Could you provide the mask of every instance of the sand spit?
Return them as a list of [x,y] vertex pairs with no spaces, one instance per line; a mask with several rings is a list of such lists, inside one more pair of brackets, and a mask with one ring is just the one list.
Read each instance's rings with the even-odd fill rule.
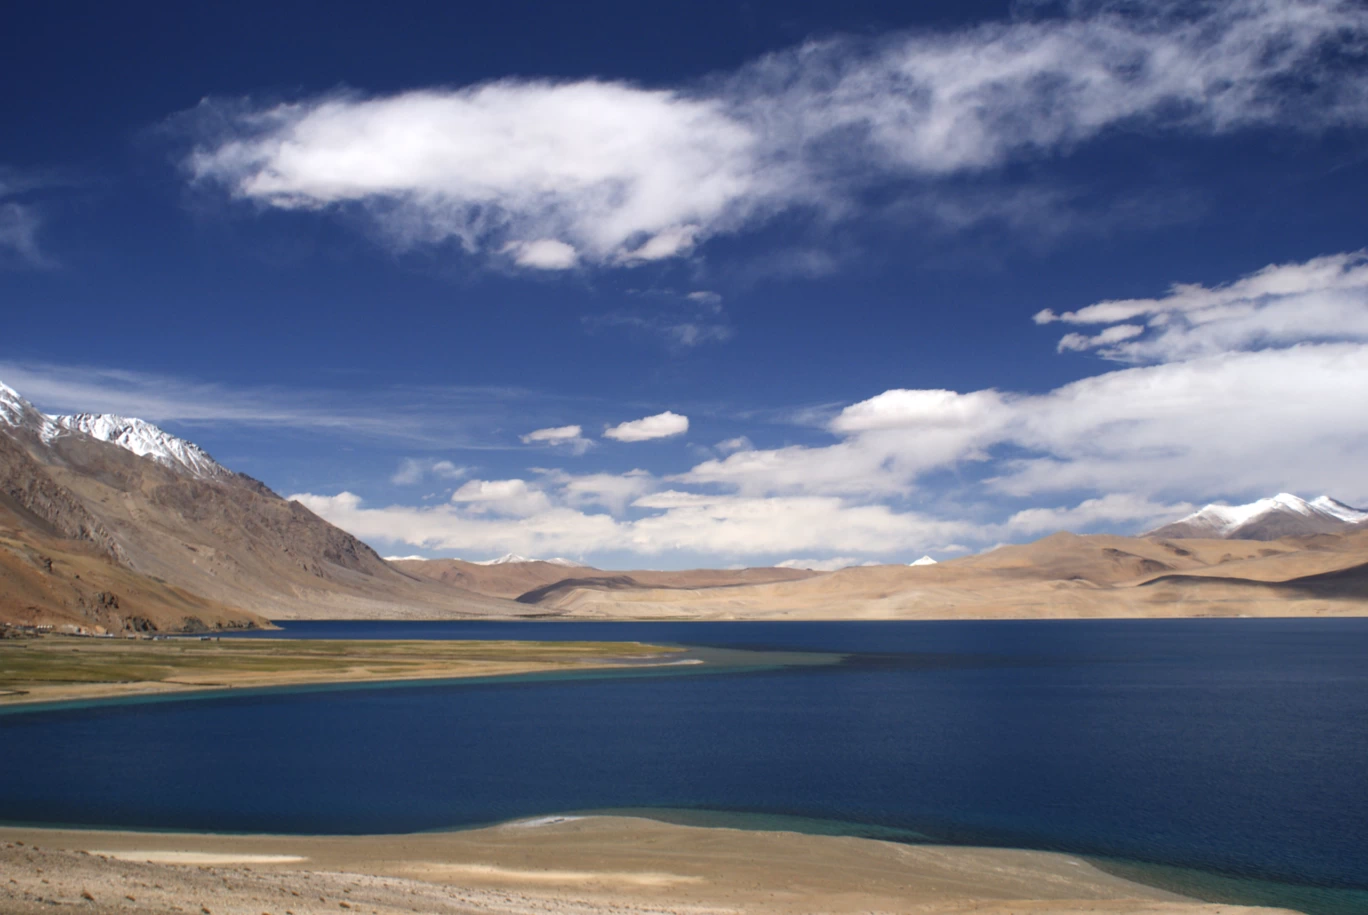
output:
[[149,641],[48,636],[0,641],[0,707],[70,701],[240,689],[454,679],[636,666],[658,660],[664,664],[678,650],[636,643],[430,640],[398,641],[254,639]]
[[1078,857],[1042,852],[907,845],[863,839],[681,826],[625,817],[549,818],[465,832],[368,837],[223,836],[0,828],[0,911],[21,915],[67,910],[100,913],[197,913],[201,915],[303,915],[350,912],[374,915],[484,913],[562,915],[615,912],[699,915],[706,913],[975,913],[979,915],[1270,915],[1278,910],[1201,903],[1106,874]]

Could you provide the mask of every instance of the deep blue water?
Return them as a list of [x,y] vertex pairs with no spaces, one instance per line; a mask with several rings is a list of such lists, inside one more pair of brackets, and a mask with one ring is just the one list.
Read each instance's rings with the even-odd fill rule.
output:
[[[741,672],[494,682],[260,694],[148,704],[117,704],[0,716],[0,821],[228,831],[368,833],[450,828],[550,813],[615,808],[745,812],[840,821],[845,831],[901,829],[943,841],[1057,849],[1332,890],[1368,889],[1368,619],[885,623],[302,623],[286,628],[293,637],[618,639],[845,654],[842,663]],[[1302,907],[1323,912],[1368,911],[1368,895],[1326,891]]]

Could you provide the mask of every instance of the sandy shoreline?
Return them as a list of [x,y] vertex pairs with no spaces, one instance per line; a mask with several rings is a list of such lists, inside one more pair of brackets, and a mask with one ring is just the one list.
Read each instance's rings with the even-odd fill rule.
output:
[[404,913],[690,913],[977,913],[981,915],[1233,915],[1284,911],[1202,903],[1111,875],[1074,856],[1035,851],[900,844],[867,839],[682,826],[628,817],[596,816],[581,818],[548,818],[460,832],[383,836],[257,836],[151,833],[0,827],[0,911],[23,915],[71,905],[88,912],[308,915],[325,912]]

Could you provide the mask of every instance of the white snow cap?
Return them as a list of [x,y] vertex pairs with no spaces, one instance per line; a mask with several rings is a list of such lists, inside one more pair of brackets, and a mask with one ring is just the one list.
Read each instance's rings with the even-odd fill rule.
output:
[[68,416],[49,416],[42,413],[10,387],[0,383],[0,423],[27,429],[38,434],[46,444],[65,433],[80,433],[118,446],[137,455],[151,459],[173,470],[203,479],[231,478],[232,472],[217,463],[199,446],[170,434],[156,426],[139,419],[106,414],[79,414]]
[[53,417],[54,422],[67,430],[85,433],[99,440],[115,444],[137,455],[149,458],[166,467],[204,479],[213,479],[231,476],[231,472],[216,462],[198,445],[172,435],[156,426],[140,419],[108,414],[82,414]]
[[26,429],[38,435],[45,441],[49,441],[59,433],[60,429],[50,418],[36,409],[33,405],[11,388],[0,382],[0,423],[13,427]]
[[925,566],[937,564],[937,561],[928,555],[923,555],[922,557],[910,563],[909,566]]
[[1175,523],[1188,523],[1201,526],[1218,536],[1222,536],[1254,520],[1277,513],[1293,513],[1307,517],[1326,516],[1350,524],[1356,524],[1368,520],[1368,512],[1356,509],[1325,495],[1309,501],[1285,492],[1247,504],[1234,506],[1211,504]]
[[542,559],[530,558],[510,553],[495,559],[473,562],[472,564],[488,566],[537,562],[544,562],[549,564],[567,567],[583,567],[581,563],[559,557],[548,559]]

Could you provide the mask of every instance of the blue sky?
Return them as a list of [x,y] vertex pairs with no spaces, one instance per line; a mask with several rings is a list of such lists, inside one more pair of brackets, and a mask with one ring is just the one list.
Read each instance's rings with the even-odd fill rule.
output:
[[398,9],[294,4],[28,8],[3,40],[4,132],[0,147],[0,378],[50,412],[88,410],[143,416],[193,441],[391,554],[572,556],[611,566],[909,561],[1067,530],[1137,532],[1210,500],[1244,500],[1282,490],[1368,502],[1368,217],[1368,8],[1339,0],[1219,3],[784,3],[400,5]]

